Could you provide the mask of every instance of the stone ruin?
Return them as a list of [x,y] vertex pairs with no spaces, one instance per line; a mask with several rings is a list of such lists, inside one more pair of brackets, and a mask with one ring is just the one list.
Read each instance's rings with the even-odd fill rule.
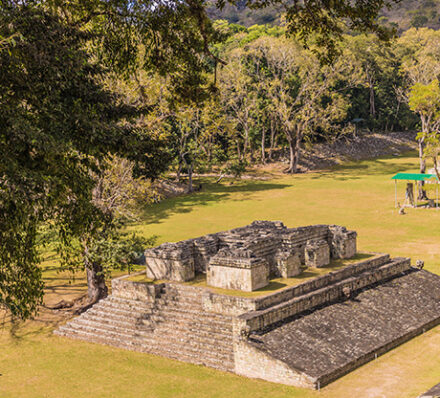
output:
[[[248,226],[176,243],[168,243],[145,251],[146,274],[156,282],[136,282],[128,275],[113,280],[111,295],[55,331],[59,335],[162,356],[282,384],[318,389],[440,323],[440,276],[412,266],[408,258],[392,258],[387,254],[370,253],[362,260],[355,261],[323,275],[302,279],[271,292],[260,291],[257,297],[226,290],[221,293],[209,286],[246,291],[251,291],[266,286],[269,276],[295,278],[308,267],[323,267],[332,259],[352,257],[356,252],[356,233],[343,227],[322,225],[287,229],[281,222],[257,221]],[[193,286],[190,282],[198,272],[206,274],[208,286]]]
[[197,272],[207,274],[207,284],[214,287],[247,291],[255,291],[269,284],[269,276],[287,278],[297,276],[307,267],[323,267],[329,264],[331,259],[351,259],[356,253],[356,231],[347,231],[345,227],[333,225],[317,225],[295,228],[287,228],[282,222],[256,221],[247,226],[175,243],[165,243],[157,247],[145,251],[146,277],[157,280],[169,280],[181,282],[193,280]]

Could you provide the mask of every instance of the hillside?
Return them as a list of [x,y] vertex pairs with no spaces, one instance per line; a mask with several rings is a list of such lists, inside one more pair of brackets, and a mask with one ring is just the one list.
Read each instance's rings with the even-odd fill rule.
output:
[[[395,5],[391,10],[384,9],[380,17],[380,22],[386,25],[390,25],[394,26],[401,32],[413,27],[429,27],[435,29],[440,29],[440,0],[402,0],[399,4]],[[238,1],[235,6],[228,4],[221,11],[212,6],[209,10],[209,14],[212,19],[225,19],[232,23],[240,24],[248,27],[255,24],[279,24],[282,12],[282,8],[273,6],[258,10],[254,10],[250,9],[245,6],[245,1]]]

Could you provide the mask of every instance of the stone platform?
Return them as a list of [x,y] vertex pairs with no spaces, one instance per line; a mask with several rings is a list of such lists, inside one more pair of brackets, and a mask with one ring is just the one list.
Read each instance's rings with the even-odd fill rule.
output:
[[174,282],[152,283],[132,282],[127,276],[112,280],[112,295],[56,331],[60,335],[163,356],[269,381],[310,388],[319,388],[368,361],[432,327],[440,323],[440,276],[411,268],[409,258],[391,258],[387,255],[378,255],[281,290],[257,297],[245,297],[216,293],[209,289]]
[[[250,335],[249,344],[271,357],[283,362],[291,369],[306,376],[316,389],[325,385],[339,377],[439,323],[440,319],[440,277],[424,271],[409,270],[402,275],[353,293],[349,300],[319,307],[309,312],[299,314],[276,325],[269,331],[259,331]],[[289,376],[283,381],[289,384]]]

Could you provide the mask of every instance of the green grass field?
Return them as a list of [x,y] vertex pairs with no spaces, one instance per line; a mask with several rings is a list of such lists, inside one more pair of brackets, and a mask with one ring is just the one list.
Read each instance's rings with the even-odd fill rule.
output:
[[[440,381],[440,327],[435,328],[360,368],[317,392],[294,388],[246,378],[158,357],[56,337],[51,334],[54,324],[63,320],[61,316],[46,312],[36,320],[28,323],[11,334],[9,325],[5,325],[0,333],[0,398],[19,397],[95,397],[189,397],[193,398],[212,397],[242,398],[321,397],[325,398],[362,397],[415,397]],[[408,209],[406,215],[400,216],[394,206],[394,183],[389,179],[394,173],[402,171],[417,172],[417,158],[409,156],[382,159],[346,164],[330,171],[275,178],[269,181],[247,181],[219,184],[205,183],[203,191],[192,195],[171,199],[146,209],[144,223],[130,227],[146,235],[158,234],[159,243],[184,239],[243,225],[256,219],[281,220],[290,227],[319,223],[324,224],[339,224],[358,231],[358,250],[370,252],[383,252],[425,260],[425,268],[440,275],[440,209]],[[80,276],[72,285],[67,285],[67,275],[54,273],[52,268],[45,273],[47,280],[48,301],[55,301],[63,297],[74,297],[85,290],[85,280]],[[399,193],[402,201],[404,192],[404,183],[399,184]]]

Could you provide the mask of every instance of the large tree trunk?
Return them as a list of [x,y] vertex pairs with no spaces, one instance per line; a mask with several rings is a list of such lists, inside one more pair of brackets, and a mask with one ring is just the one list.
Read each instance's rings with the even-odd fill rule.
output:
[[244,135],[243,153],[243,158],[246,159],[246,156],[248,152],[249,146],[249,129],[246,122],[244,129],[245,137]]
[[104,298],[108,296],[108,289],[105,282],[105,277],[102,266],[93,262],[92,264],[86,264],[87,279],[88,287],[88,293],[89,303],[93,304]]
[[273,116],[271,119],[270,127],[271,131],[270,138],[270,144],[269,155],[268,157],[271,162],[274,159],[272,158],[273,154],[274,145],[275,131],[275,124]]
[[299,154],[302,137],[302,133],[299,132],[299,128],[295,136],[290,132],[286,132],[286,136],[288,141],[289,147],[289,156],[290,154],[289,168],[285,172],[293,174],[297,172],[299,160]]
[[301,133],[298,131],[296,135],[295,145],[294,150],[294,155],[293,164],[292,173],[297,173],[299,161],[300,154],[300,150],[302,138],[302,133]]
[[179,158],[178,166],[176,174],[176,180],[180,182],[181,178],[182,164],[181,158],[180,160]]
[[[420,169],[420,173],[424,174],[426,171],[426,162],[424,158],[424,149],[425,147],[424,138],[422,138],[418,140],[419,155]],[[424,189],[424,183],[423,181],[419,181],[418,186],[418,200],[425,200],[427,199],[427,195],[425,190]]]
[[369,88],[369,99],[370,111],[370,115],[374,120],[376,117],[375,98],[374,85],[374,81],[372,77],[370,76],[368,76]]
[[295,151],[294,153],[294,142],[292,138],[290,138],[289,140],[288,138],[289,150],[289,168],[287,169],[287,173],[294,173]]
[[193,169],[192,164],[187,164],[188,174],[188,193],[189,193],[193,192],[193,183],[192,179],[193,175]]
[[267,163],[266,162],[265,152],[265,148],[266,130],[264,125],[263,123],[262,130],[261,147],[261,159],[263,164]]

